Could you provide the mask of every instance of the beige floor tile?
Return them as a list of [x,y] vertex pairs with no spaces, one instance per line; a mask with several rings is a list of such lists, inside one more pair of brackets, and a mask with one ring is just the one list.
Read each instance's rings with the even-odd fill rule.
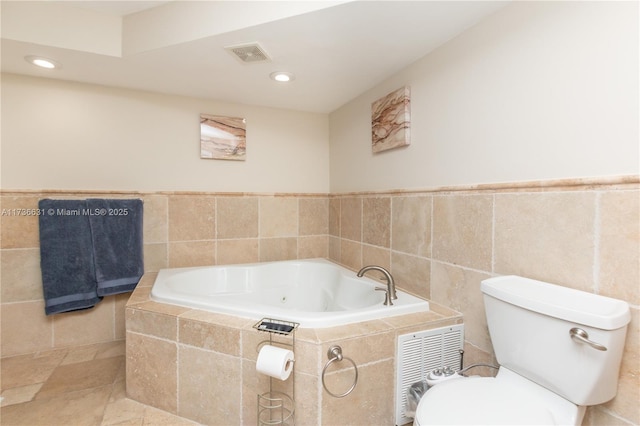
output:
[[95,358],[97,359],[108,358],[118,356],[124,356],[126,351],[126,347],[124,339],[113,342],[103,343],[98,345],[98,351]]
[[31,401],[42,386],[42,383],[37,384],[22,386],[9,389],[2,392],[2,399],[1,406],[3,407],[11,405],[18,404],[26,402]]
[[61,365],[65,365],[78,363],[83,362],[90,361],[94,359],[97,353],[98,348],[94,345],[90,345],[88,346],[84,346],[77,348],[71,349],[67,354],[61,364]]
[[100,425],[105,405],[111,392],[111,386],[104,387],[63,394],[56,398],[44,399],[37,399],[27,403],[14,405],[2,408],[2,426],[9,426],[87,426]]
[[189,420],[155,408],[148,406],[145,409],[143,424],[145,426],[194,426],[199,424]]
[[145,405],[130,399],[123,398],[108,404],[105,409],[102,421],[102,425],[115,425],[130,421],[139,421],[144,417]]
[[64,358],[66,353],[65,351],[51,351],[40,354],[36,356],[32,355],[19,356],[4,358],[0,361],[1,379],[2,390],[20,386],[42,383],[48,378]]
[[139,418],[131,419],[115,424],[106,424],[104,423],[100,426],[142,426],[143,424],[144,419],[145,418],[141,417]]
[[36,397],[36,399],[41,399],[50,398],[63,393],[95,388],[107,385],[112,385],[124,362],[124,357],[115,357],[104,359],[67,365],[63,365],[55,369],[51,376],[44,385]]
[[[124,341],[116,341],[5,358],[1,360],[3,389],[0,416],[2,426],[85,426],[137,426],[150,425],[193,426],[198,424],[127,398],[125,378]],[[81,361],[94,355],[94,360]]]

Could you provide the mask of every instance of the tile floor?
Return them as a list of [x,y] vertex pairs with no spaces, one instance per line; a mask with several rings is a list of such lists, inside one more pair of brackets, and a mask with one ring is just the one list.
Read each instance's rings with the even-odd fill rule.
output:
[[24,426],[110,426],[114,425],[129,426],[158,425],[193,426],[198,424],[188,420],[126,398],[125,385],[125,341],[118,341],[64,349],[60,349],[34,354],[9,357],[0,360],[1,373],[0,380],[2,402],[0,410],[0,424],[7,426],[17,425]]

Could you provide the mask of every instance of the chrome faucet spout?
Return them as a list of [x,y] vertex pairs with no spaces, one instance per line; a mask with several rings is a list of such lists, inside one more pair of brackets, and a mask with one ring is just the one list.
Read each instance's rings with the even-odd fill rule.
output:
[[387,305],[393,305],[392,299],[393,300],[397,299],[397,297],[394,280],[390,272],[384,268],[380,266],[374,265],[369,265],[364,267],[358,271],[357,276],[362,277],[367,271],[374,270],[378,271],[382,273],[387,282],[386,296],[384,304]]

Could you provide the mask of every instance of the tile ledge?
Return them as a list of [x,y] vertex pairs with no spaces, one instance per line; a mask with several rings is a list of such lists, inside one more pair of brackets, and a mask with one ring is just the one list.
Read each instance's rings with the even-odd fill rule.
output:
[[134,196],[174,195],[197,196],[260,196],[283,197],[335,197],[359,195],[394,195],[447,192],[482,191],[547,190],[545,189],[564,190],[591,189],[624,186],[640,187],[640,175],[620,175],[616,176],[610,176],[575,178],[540,180],[475,184],[469,185],[460,185],[440,186],[411,189],[398,189],[363,191],[329,192],[292,193],[267,192],[227,192],[205,191],[181,191],[151,190],[146,191],[130,190],[104,190],[68,189],[0,189],[0,195],[64,195],[72,194],[76,196],[81,195],[111,195]]
[[542,180],[532,181],[510,182],[480,184],[470,185],[460,185],[410,189],[395,189],[375,191],[359,191],[335,193],[331,193],[328,197],[333,197],[377,195],[405,195],[429,193],[468,192],[478,192],[485,191],[489,192],[510,191],[533,191],[556,190],[584,190],[603,189],[623,187],[631,187],[631,189],[636,189],[640,188],[640,175],[623,175],[616,176]]

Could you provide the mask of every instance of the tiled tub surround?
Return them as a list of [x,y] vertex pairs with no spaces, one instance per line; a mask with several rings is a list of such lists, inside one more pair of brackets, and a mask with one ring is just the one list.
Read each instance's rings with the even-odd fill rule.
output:
[[144,260],[146,273],[166,268],[296,259],[301,258],[328,257],[328,198],[324,195],[283,195],[175,193],[153,193],[30,191],[2,191],[0,199],[0,208],[5,214],[0,216],[1,290],[1,313],[2,357],[44,351],[56,348],[90,344],[123,339],[125,334],[124,315],[128,294],[106,297],[94,309],[45,317],[40,266],[38,218],[24,214],[11,215],[23,209],[36,209],[40,198],[141,198],[144,203]]
[[[584,425],[640,425],[640,373],[639,314],[640,302],[640,187],[638,177],[622,178],[522,183],[417,191],[323,195],[311,194],[292,195],[189,193],[102,193],[42,191],[5,191],[0,195],[1,209],[36,208],[39,197],[142,197],[145,203],[145,271],[152,272],[162,268],[316,257],[327,257],[354,270],[372,262],[391,269],[399,287],[461,312],[465,319],[465,364],[491,359],[492,354],[478,283],[489,275],[518,274],[625,300],[631,305],[632,315],[621,370],[618,394],[611,402],[588,410]],[[57,348],[124,339],[126,296],[105,298],[94,310],[44,317],[40,277],[37,218],[1,216],[2,357]]]
[[[258,320],[220,314],[150,301],[149,294],[157,273],[147,273],[126,305],[126,360],[127,396],[138,401],[207,425],[257,424],[256,409],[257,394],[269,391],[269,378],[255,371],[259,343],[269,336],[252,328]],[[322,329],[300,328],[296,331],[295,354],[296,358],[295,373],[296,425],[394,424],[395,349],[397,336],[405,333],[462,323],[462,317],[459,313],[434,303],[430,312],[405,315]],[[345,356],[352,358],[358,367],[359,381],[353,393],[342,399],[334,398],[322,390],[321,371],[327,361],[327,349],[339,343]],[[354,372],[349,362],[332,364],[325,378],[334,393],[341,393],[351,386]],[[291,379],[286,382],[274,380],[277,388],[291,395]]]

